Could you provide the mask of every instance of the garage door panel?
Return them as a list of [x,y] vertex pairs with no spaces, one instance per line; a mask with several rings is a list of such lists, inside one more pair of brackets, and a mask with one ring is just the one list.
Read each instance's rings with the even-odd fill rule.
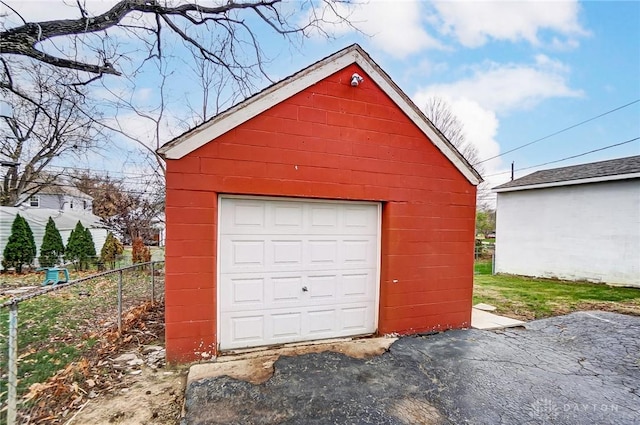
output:
[[240,305],[244,308],[248,304],[262,304],[264,299],[264,278],[255,277],[248,279],[230,279],[232,290],[232,303],[235,307]]
[[309,252],[308,260],[310,265],[316,265],[320,264],[324,267],[327,266],[331,267],[332,266],[336,267],[338,263],[338,242],[335,240],[309,240],[307,244]]
[[370,289],[373,276],[367,273],[351,273],[342,275],[342,282],[341,289],[343,298],[368,297],[372,296]]
[[350,307],[342,308],[341,312],[342,314],[342,329],[347,330],[360,330],[364,332],[368,329],[367,323],[369,318],[368,309],[366,306],[359,306],[355,307]]
[[374,332],[372,309],[361,305],[349,305],[339,307],[315,309],[311,308],[301,311],[291,311],[287,309],[274,310],[268,314],[258,315],[242,315],[242,313],[226,313],[221,316],[222,323],[232,323],[228,336],[225,328],[221,328],[221,338],[225,337],[224,349],[230,349],[245,348],[250,346],[263,345],[265,340],[272,344],[276,344],[322,338],[328,338],[368,334]]
[[377,310],[378,224],[378,205],[340,202],[314,202],[268,199],[241,199],[221,198],[220,219],[220,348],[224,350],[307,340],[365,334],[375,332],[375,314]]
[[248,270],[259,270],[264,269],[265,263],[265,240],[256,240],[255,235],[250,238],[224,238],[220,243],[220,250],[224,255],[220,255],[220,263],[221,269],[227,270],[227,272],[240,272]]
[[288,339],[302,336],[302,312],[287,313],[273,314],[269,316],[272,323],[272,338],[277,339],[281,339],[285,338]]
[[221,311],[231,311],[240,310],[244,311],[255,310],[262,310],[264,307],[264,303],[266,296],[264,289],[265,289],[264,277],[257,276],[250,274],[223,276],[218,283],[222,286],[229,289],[220,293],[220,300],[219,307]]
[[273,226],[274,229],[282,229],[283,231],[297,233],[302,232],[304,210],[303,205],[299,203],[284,203],[274,206],[272,210]]
[[330,309],[308,311],[307,318],[308,334],[316,337],[320,334],[325,334],[335,332],[337,320],[336,318],[337,314],[336,308]]
[[235,267],[245,267],[250,266],[255,267],[264,265],[264,255],[265,245],[264,241],[257,241],[255,240],[243,241],[236,240],[232,242],[232,265]]
[[284,303],[298,302],[302,298],[302,293],[303,280],[301,276],[295,276],[293,277],[271,277],[269,280],[271,284],[272,291],[270,293],[270,299],[273,305],[278,305]]
[[368,268],[375,257],[376,251],[375,242],[370,239],[363,239],[361,240],[346,240],[342,243],[343,251],[343,265],[346,267],[351,267],[359,265],[366,265]]
[[280,266],[301,266],[303,259],[303,240],[273,240],[271,243],[271,251],[273,254],[273,265]]
[[[365,239],[347,239],[308,237],[301,237],[297,239],[283,239],[277,235],[263,235],[264,240],[256,240],[254,236],[230,235],[221,244],[221,264],[226,273],[244,272],[249,269],[281,271],[292,270],[322,270],[329,269],[338,270],[344,268],[364,268],[371,269],[371,264],[376,261],[377,253],[377,243],[373,238]],[[231,252],[231,256],[223,254]]]
[[224,222],[227,228],[235,233],[253,233],[264,228],[266,220],[266,209],[264,203],[253,200],[236,200],[236,202],[229,206],[222,212],[221,221]]
[[264,315],[254,315],[256,316],[232,317],[228,322],[231,326],[231,340],[236,344],[246,345],[247,343],[258,342],[263,338],[264,332]]
[[352,235],[357,234],[362,234],[375,235],[377,232],[378,214],[377,210],[363,206],[349,206],[344,209],[344,234]]
[[310,233],[315,234],[319,233],[322,234],[336,234],[338,230],[338,209],[336,205],[316,204],[308,205],[310,217],[308,224],[308,229]]
[[307,286],[308,296],[312,302],[320,300],[331,302],[335,302],[338,280],[338,276],[335,274],[329,274],[325,275],[309,275],[306,280]]

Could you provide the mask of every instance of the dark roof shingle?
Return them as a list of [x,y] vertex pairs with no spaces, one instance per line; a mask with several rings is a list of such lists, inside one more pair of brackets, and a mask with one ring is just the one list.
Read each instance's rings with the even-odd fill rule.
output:
[[609,176],[640,173],[640,155],[590,163],[539,171],[495,187],[492,189],[502,189],[545,184],[552,183],[596,178]]

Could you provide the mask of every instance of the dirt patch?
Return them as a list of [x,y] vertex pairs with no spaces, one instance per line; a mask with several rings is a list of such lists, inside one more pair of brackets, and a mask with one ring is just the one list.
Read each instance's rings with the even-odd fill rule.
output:
[[193,365],[189,372],[188,381],[191,382],[206,378],[223,376],[227,376],[254,384],[260,384],[267,381],[272,375],[274,370],[273,364],[279,356],[265,354],[264,356],[250,359],[240,359],[231,361],[210,363]]
[[160,371],[144,367],[140,375],[128,377],[126,384],[116,393],[102,397],[91,399],[66,425],[78,424],[146,424],[175,425],[179,424],[186,380],[186,369],[179,369],[171,371]]
[[442,423],[443,419],[438,410],[426,401],[413,398],[406,398],[400,400],[393,405],[391,409],[391,413],[405,424],[418,425],[437,425]]
[[560,305],[554,308],[554,315],[562,315],[577,311],[592,311],[594,310],[605,311],[629,315],[640,316],[640,301],[634,301],[623,302],[615,301],[587,301],[589,302],[584,302],[568,307]]
[[390,345],[398,339],[384,337],[382,338],[366,338],[354,340],[340,341],[312,344],[301,344],[274,349],[237,353],[231,355],[219,357],[216,362],[193,365],[189,372],[188,383],[202,379],[223,376],[227,376],[254,384],[260,384],[267,381],[273,374],[275,361],[281,356],[296,356],[304,354],[319,353],[330,351],[344,354],[353,358],[362,359],[380,355],[388,350]]

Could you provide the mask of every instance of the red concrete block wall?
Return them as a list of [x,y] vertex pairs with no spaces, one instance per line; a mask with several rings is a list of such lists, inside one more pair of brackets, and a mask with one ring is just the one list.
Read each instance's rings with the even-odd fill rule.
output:
[[[178,160],[167,160],[166,336],[167,356],[170,361],[186,361],[208,357],[216,353],[216,247],[218,194],[237,194],[376,201],[383,202],[382,229],[379,333],[407,333],[469,326],[471,310],[476,189],[391,100],[357,65],[352,65],[279,104]],[[357,88],[349,86],[350,77],[355,71],[364,76],[366,81]]]

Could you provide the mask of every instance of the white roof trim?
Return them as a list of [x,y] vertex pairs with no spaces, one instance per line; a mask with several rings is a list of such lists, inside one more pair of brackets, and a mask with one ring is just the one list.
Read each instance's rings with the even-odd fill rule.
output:
[[263,91],[171,141],[158,149],[158,153],[168,159],[179,159],[254,117],[335,73],[354,63],[360,66],[367,75],[380,86],[380,87],[472,184],[478,185],[482,180],[476,172],[430,123],[422,113],[374,62],[363,54],[359,46],[352,46],[313,65],[297,74],[291,79],[286,79]]
[[533,189],[540,189],[545,188],[565,186],[612,181],[640,178],[640,173],[632,173],[628,174],[621,174],[597,177],[564,181],[518,186],[498,189],[494,189],[495,193],[518,191]]

